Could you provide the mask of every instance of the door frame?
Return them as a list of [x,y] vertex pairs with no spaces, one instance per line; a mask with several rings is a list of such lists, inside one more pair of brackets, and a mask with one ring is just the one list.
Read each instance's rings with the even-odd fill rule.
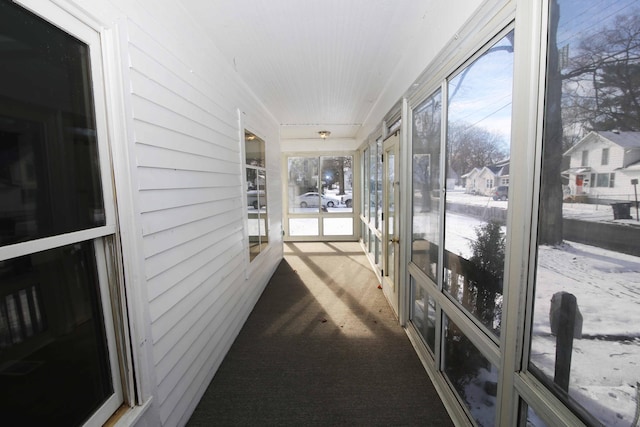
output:
[[[383,143],[383,157],[382,161],[383,173],[383,206],[382,255],[383,260],[382,267],[382,289],[397,315],[399,315],[400,289],[400,241],[399,218],[402,213],[401,209],[400,190],[400,131],[398,130],[386,138]],[[393,165],[393,177],[390,178],[389,173],[391,166],[391,160]],[[393,202],[393,210],[390,209],[390,202]],[[393,201],[389,198],[393,193]]]

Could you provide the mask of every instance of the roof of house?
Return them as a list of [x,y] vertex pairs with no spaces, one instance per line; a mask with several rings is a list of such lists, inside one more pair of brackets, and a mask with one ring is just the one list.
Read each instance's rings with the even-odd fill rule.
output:
[[482,167],[482,168],[477,167],[473,169],[469,172],[463,175],[462,174],[462,178],[467,178],[474,174],[474,172],[479,174],[486,170],[490,171],[494,176],[509,176],[509,165],[508,161],[506,162],[502,162],[498,164],[491,165]]
[[626,148],[640,148],[640,132],[628,131],[630,132],[622,131],[594,131],[590,132],[572,147],[563,154],[568,155],[576,151],[580,147],[588,142],[593,141],[597,138],[604,138],[621,147]]

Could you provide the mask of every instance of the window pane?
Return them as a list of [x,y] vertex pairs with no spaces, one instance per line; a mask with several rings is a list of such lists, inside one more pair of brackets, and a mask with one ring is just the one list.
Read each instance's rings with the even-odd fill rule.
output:
[[0,62],[0,245],[9,244],[104,225],[105,218],[98,159],[94,110],[92,99],[90,68],[87,46],[48,23],[4,0],[0,5],[0,38],[2,42],[3,58]]
[[509,162],[513,60],[513,31],[491,47],[480,57],[449,82],[446,189],[445,248],[443,288],[497,336],[500,332],[500,326],[508,197],[508,186],[495,186],[509,175]]
[[495,420],[498,369],[489,362],[462,332],[458,328],[454,323],[444,316],[445,330],[444,371],[461,399],[479,426],[484,427],[491,427],[496,425]]
[[265,155],[266,151],[265,146],[265,141],[258,137],[254,134],[250,132],[245,130],[245,153],[246,159],[245,164],[253,166],[262,168],[266,167]]
[[321,182],[323,191],[322,204],[328,213],[347,213],[352,212],[353,188],[352,163],[352,156],[340,156],[336,157],[320,157],[321,169]]
[[349,218],[323,218],[323,234],[326,236],[349,236],[353,235],[353,220],[350,216]]
[[382,203],[383,203],[382,197],[383,181],[382,157],[383,149],[383,142],[381,138],[376,141],[377,158],[376,156],[376,222],[376,226],[379,231],[382,231],[383,223],[382,219],[383,209]]
[[519,425],[529,427],[547,427],[546,423],[538,416],[534,409],[529,406],[525,402],[521,400],[520,403],[520,412],[519,417],[522,419]]
[[435,300],[420,286],[416,282],[412,276],[411,281],[412,300],[413,302],[411,317],[412,322],[420,333],[431,351],[435,351],[436,316]]
[[318,174],[319,170],[318,165],[319,161],[317,157],[288,157],[288,172],[289,176],[288,185],[288,193],[289,213],[318,213],[320,209],[321,205],[320,193],[318,191]]
[[368,176],[369,184],[369,206],[367,207],[370,224],[377,228],[377,212],[378,204],[381,203],[381,193],[378,197],[378,191],[381,191],[378,186],[378,173],[380,166],[377,144],[374,142],[369,145],[369,178]]
[[289,218],[289,236],[319,236],[319,218]]
[[360,202],[361,212],[367,218],[369,214],[369,200],[370,194],[369,189],[370,183],[368,177],[369,166],[370,162],[369,153],[370,149],[368,148],[363,151],[363,165],[361,173],[363,186],[362,193],[363,197],[362,197]]
[[[640,257],[638,227],[630,227],[629,205],[611,207],[609,203],[634,201],[634,189],[631,180],[639,176],[634,170],[640,157],[640,110],[637,106],[640,63],[640,9],[637,1],[596,2],[591,0],[553,0],[550,6],[542,163],[533,319],[529,365],[532,372],[588,424],[631,425],[637,408],[638,361],[640,357]],[[573,204],[563,201],[576,195],[588,203]],[[584,177],[593,175],[591,188],[584,189]],[[616,207],[627,207],[625,215],[617,215]],[[607,162],[602,161],[604,149],[609,149]],[[616,176],[608,175],[615,170]]]
[[248,215],[248,226],[249,246],[250,260],[252,260],[261,252],[265,249],[268,243],[268,228],[267,189],[266,172],[262,169],[257,169],[246,166],[248,188],[251,188],[247,191]]
[[413,157],[412,166],[413,202],[412,261],[432,279],[437,281],[438,255],[438,249],[441,245],[440,230],[440,163],[441,129],[441,112],[442,104],[440,90],[415,109],[413,115],[412,148]]
[[95,256],[92,242],[85,242],[0,262],[0,410],[5,425],[79,425],[113,393],[111,381],[98,285]]

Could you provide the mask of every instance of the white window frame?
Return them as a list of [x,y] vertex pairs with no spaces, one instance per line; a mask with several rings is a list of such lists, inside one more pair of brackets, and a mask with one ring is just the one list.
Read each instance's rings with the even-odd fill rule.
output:
[[123,325],[129,324],[124,296],[124,283],[118,223],[114,191],[114,179],[109,135],[113,132],[113,123],[109,123],[107,111],[108,95],[106,89],[107,79],[104,58],[108,49],[104,25],[71,4],[37,0],[13,0],[17,5],[49,22],[87,45],[91,70],[91,86],[97,136],[97,143],[105,218],[105,225],[28,241],[0,247],[0,261],[89,240],[93,240],[101,301],[111,374],[113,393],[86,421],[84,425],[103,425],[124,404],[131,407],[135,405],[134,398],[135,392],[132,348],[129,329]]
[[[285,233],[285,242],[312,241],[352,241],[357,239],[360,226],[358,216],[360,204],[359,191],[359,181],[360,175],[355,171],[361,171],[358,153],[353,151],[316,151],[312,152],[306,151],[293,151],[289,152],[283,152],[281,156],[281,162],[283,174],[286,178],[282,180],[283,208],[283,226]],[[323,157],[352,157],[353,188],[352,191],[352,212],[346,213],[342,213],[334,212],[326,214],[319,208],[317,212],[311,213],[290,213],[288,189],[288,159],[293,157],[314,158],[319,160]],[[291,236],[289,231],[290,219],[316,219],[318,226],[318,234],[310,236]],[[329,219],[352,218],[352,235],[324,235],[324,219]],[[321,165],[319,161],[318,166],[318,173],[320,173]]]
[[610,149],[608,148],[602,148],[601,163],[601,165],[608,165],[609,163]]

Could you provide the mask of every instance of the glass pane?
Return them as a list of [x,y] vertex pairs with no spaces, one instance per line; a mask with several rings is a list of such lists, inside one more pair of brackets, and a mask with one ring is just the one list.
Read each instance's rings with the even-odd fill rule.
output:
[[360,203],[361,212],[365,217],[369,217],[369,199],[370,195],[369,188],[370,184],[368,176],[369,167],[370,163],[369,152],[370,148],[364,149],[363,156],[364,164],[361,172],[362,176],[362,197]]
[[[530,370],[564,401],[588,424],[632,425],[637,411],[638,365],[640,358],[640,248],[640,230],[637,226],[634,183],[639,178],[637,166],[640,159],[640,109],[638,105],[638,81],[640,66],[640,9],[637,1],[623,0],[614,2],[555,0],[550,3],[547,65],[535,288],[530,357]],[[602,162],[602,149],[609,149],[607,162]]]
[[259,253],[265,249],[268,243],[268,227],[267,204],[267,191],[266,172],[261,169],[257,169],[247,166],[246,168],[248,189],[247,193],[248,213],[248,226],[249,246],[250,260],[253,260]]
[[387,232],[388,236],[386,256],[387,256],[387,270],[384,274],[395,281],[395,244],[393,240],[395,237],[395,229],[394,231],[395,218],[395,155],[392,149],[391,150],[386,151],[386,159],[385,163],[386,167],[387,207],[388,214],[385,220],[388,228]]
[[353,235],[353,218],[323,218],[323,234],[326,236],[349,236]]
[[288,157],[288,193],[289,213],[318,213],[322,205],[318,185],[318,174],[319,170],[318,165],[319,161],[317,157]]
[[88,47],[55,27],[9,2],[3,1],[0,5],[0,38],[2,42],[3,59],[0,63],[0,245],[4,245],[104,225],[105,217],[100,177]]
[[349,213],[353,211],[352,207],[353,193],[352,156],[340,156],[336,157],[320,157],[321,168],[322,204],[328,213]]
[[379,157],[376,144],[372,142],[369,146],[369,174],[368,178],[369,184],[369,206],[367,207],[370,224],[377,228],[377,220],[378,190],[377,182],[378,170],[380,166]]
[[520,407],[520,412],[519,416],[521,419],[519,425],[529,427],[547,427],[547,425],[536,413],[532,407],[528,406],[525,402],[521,400]]
[[85,242],[0,262],[0,411],[5,425],[79,425],[113,393],[103,324],[93,243]]
[[266,167],[265,154],[265,141],[258,137],[254,134],[250,132],[245,130],[245,153],[246,159],[245,161],[246,165],[250,165],[255,167],[259,167],[263,168]]
[[413,306],[412,307],[411,320],[433,353],[435,349],[436,315],[435,300],[420,286],[416,283],[415,279],[411,276],[411,285]]
[[289,218],[289,236],[319,236],[319,222],[318,218]]
[[509,174],[509,162],[513,60],[513,31],[492,46],[481,56],[463,70],[449,82],[446,189],[445,247],[443,288],[470,313],[477,318],[492,332],[499,336],[501,313],[507,212],[508,205],[506,193]]
[[382,231],[382,216],[383,210],[382,201],[383,175],[383,171],[381,162],[382,158],[381,157],[383,150],[382,139],[378,139],[376,142],[376,149],[377,153],[376,162],[376,226],[379,231]]
[[496,425],[495,421],[498,369],[489,362],[462,332],[458,328],[454,323],[444,316],[445,331],[444,350],[444,372],[451,382],[454,388],[476,422],[481,427],[491,427]]
[[413,115],[412,144],[413,192],[412,253],[411,258],[413,262],[433,280],[437,281],[438,255],[438,249],[440,245],[440,196],[441,192],[440,177],[441,117],[442,102],[440,91],[438,91],[415,109]]

